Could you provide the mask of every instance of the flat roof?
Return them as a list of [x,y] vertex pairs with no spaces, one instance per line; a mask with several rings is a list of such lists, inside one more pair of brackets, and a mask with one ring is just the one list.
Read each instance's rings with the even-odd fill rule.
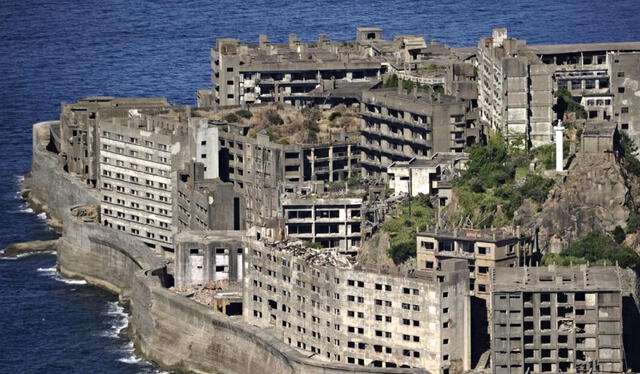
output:
[[619,268],[612,266],[587,267],[586,265],[574,266],[551,266],[545,267],[496,267],[493,272],[492,279],[493,291],[524,291],[528,292],[545,291],[549,292],[558,291],[621,291],[621,285],[619,275]]
[[538,54],[558,54],[571,53],[586,52],[609,51],[640,51],[640,41],[633,42],[621,42],[599,43],[566,44],[542,45],[528,45],[529,49]]
[[447,229],[432,229],[434,230],[429,230],[418,233],[417,236],[422,237],[430,237],[455,240],[491,242],[493,243],[502,241],[519,239],[517,235],[504,229],[455,229],[451,230]]

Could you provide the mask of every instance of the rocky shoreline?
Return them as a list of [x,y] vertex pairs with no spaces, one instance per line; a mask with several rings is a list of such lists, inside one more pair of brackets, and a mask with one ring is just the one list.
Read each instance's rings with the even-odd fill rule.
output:
[[38,240],[26,242],[16,243],[9,244],[0,255],[0,257],[15,257],[27,254],[42,252],[54,252],[57,250],[58,238],[53,240],[48,240],[44,241]]

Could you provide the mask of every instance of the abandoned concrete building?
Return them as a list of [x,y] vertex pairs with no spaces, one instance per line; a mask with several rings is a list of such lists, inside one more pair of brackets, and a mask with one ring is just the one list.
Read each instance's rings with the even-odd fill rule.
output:
[[583,265],[574,267],[545,267],[495,268],[492,278],[491,314],[492,318],[492,357],[494,373],[519,373],[528,372],[545,373],[568,372],[588,373],[592,372],[609,373],[621,373],[625,370],[622,337],[622,306],[621,285],[617,267],[588,267]]
[[[344,141],[325,144],[279,144],[271,141],[268,135],[259,133],[254,137],[248,136],[250,127],[239,124],[225,124],[219,126],[219,139],[221,152],[220,163],[220,179],[233,183],[237,191],[246,197],[246,221],[248,226],[255,225],[275,228],[273,220],[281,216],[281,194],[298,191],[300,182],[317,181],[335,182],[346,180],[356,172],[359,160],[359,149],[356,144]],[[275,238],[275,232],[263,234]]]
[[174,216],[174,224],[177,231],[188,230],[241,230],[245,229],[244,208],[244,198],[236,192],[232,183],[223,182],[219,179],[204,179],[204,164],[197,162],[189,162],[184,169],[178,172]]
[[60,142],[61,147],[60,154],[66,161],[66,166],[68,171],[78,176],[86,183],[95,187],[98,179],[98,160],[99,138],[98,123],[102,120],[107,120],[111,118],[127,118],[131,109],[143,109],[148,113],[161,111],[170,106],[165,98],[118,98],[107,96],[80,98],[76,103],[62,103],[60,115]]
[[387,169],[387,173],[389,177],[389,188],[393,189],[393,195],[406,195],[414,197],[420,194],[436,198],[439,205],[444,206],[448,203],[452,195],[452,189],[451,182],[453,178],[458,175],[460,171],[465,169],[468,158],[468,154],[464,153],[436,153],[430,158],[414,158],[408,161],[401,161],[393,162]]
[[249,323],[275,329],[284,342],[303,351],[314,353],[317,359],[367,366],[388,367],[424,367],[432,373],[459,373],[470,368],[468,277],[467,264],[463,261],[444,261],[440,271],[415,272],[412,276],[402,275],[395,276],[358,270],[345,258],[332,252],[309,249],[301,246],[269,245],[260,242],[260,247],[253,248],[246,256],[248,270],[245,276],[245,318]]
[[452,258],[466,260],[470,274],[470,290],[472,295],[488,300],[490,291],[491,280],[490,276],[491,270],[497,267],[517,267],[529,263],[533,258],[533,247],[529,237],[521,234],[519,230],[509,231],[501,229],[460,229],[446,230],[434,228],[433,229],[418,233],[416,241],[417,269],[438,269],[441,261]]
[[[290,34],[288,44],[271,44],[266,35],[260,35],[258,46],[240,43],[239,39],[218,39],[212,51],[212,81],[215,86],[211,92],[201,91],[199,105],[209,107],[271,102],[277,101],[292,104],[299,104],[304,101],[308,93],[328,81],[363,82],[381,79],[381,75],[386,71],[382,58],[373,56],[358,43],[346,46],[341,43],[331,43],[323,33],[319,37],[317,43],[301,43],[295,34]],[[381,31],[360,30],[365,34],[362,40],[367,40],[370,35],[375,39],[381,39]]]
[[467,147],[478,141],[481,133],[480,127],[476,126],[469,102],[454,97],[415,90],[411,93],[406,93],[399,84],[398,89],[382,89],[365,91],[362,95],[361,111],[362,121],[360,142],[361,152],[360,162],[364,176],[387,178],[387,166],[397,161],[408,161],[415,157],[429,157],[438,152],[448,152],[461,153]]
[[628,132],[632,138],[640,140],[638,101],[638,82],[640,78],[640,42],[546,45],[527,46],[525,41],[507,37],[507,29],[493,29],[493,37],[480,39],[477,56],[479,104],[482,119],[510,140],[521,139],[535,146],[551,143],[553,135],[552,122],[558,118],[552,109],[556,102],[553,93],[563,88],[568,90],[573,98],[583,106],[587,113],[587,121],[612,121],[621,129]]
[[335,248],[339,253],[348,254],[356,254],[364,238],[363,222],[365,217],[363,211],[364,207],[362,198],[323,198],[310,197],[306,198],[285,198],[282,202],[282,207],[285,226],[285,237],[305,241],[318,243],[326,248]]
[[526,145],[529,141],[535,146],[551,143],[553,134],[552,123],[555,118],[552,109],[554,102],[552,93],[554,68],[544,65],[535,54],[528,50],[525,41],[507,37],[507,29],[494,29],[492,37],[481,38],[476,58],[478,77],[478,105],[480,109],[480,118],[493,129],[501,132],[510,142],[519,141]]
[[175,236],[175,283],[177,287],[188,286],[200,286],[208,282],[242,282],[244,269],[244,256],[247,250],[247,246],[244,239],[246,235],[245,231],[215,230],[184,230]]

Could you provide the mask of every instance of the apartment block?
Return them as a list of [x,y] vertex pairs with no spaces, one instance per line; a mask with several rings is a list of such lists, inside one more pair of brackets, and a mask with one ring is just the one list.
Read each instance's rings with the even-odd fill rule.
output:
[[[373,81],[379,81],[386,68],[381,57],[374,56],[371,50],[358,43],[337,43],[329,41],[325,34],[321,34],[316,43],[302,43],[295,34],[290,34],[287,44],[277,44],[269,42],[266,35],[260,35],[258,45],[243,44],[237,39],[217,39],[215,48],[211,49],[214,88],[211,92],[211,99],[207,98],[208,92],[199,92],[199,102],[205,106],[229,106],[278,101],[296,105],[304,104],[309,93],[319,87],[331,82],[359,83]],[[382,29],[361,29],[358,33],[359,40],[366,41],[380,40]]]
[[[347,180],[357,168],[359,161],[359,147],[355,144],[342,141],[325,144],[297,144],[285,145],[272,142],[266,134],[259,133],[255,138],[248,136],[250,127],[237,124],[220,124],[219,139],[221,152],[220,163],[220,179],[233,183],[237,191],[246,197],[246,215],[247,225],[274,226],[269,222],[281,216],[281,194],[298,191],[300,182],[319,181],[335,182]],[[270,236],[275,234],[264,234]]]
[[61,146],[60,155],[65,159],[67,171],[76,175],[87,184],[95,188],[98,177],[98,166],[99,140],[100,136],[98,125],[99,121],[114,118],[128,118],[130,110],[144,110],[148,113],[158,112],[166,109],[169,105],[166,98],[118,98],[107,96],[96,96],[79,99],[76,103],[61,103],[61,109],[60,120],[61,124],[58,141]]
[[460,373],[469,369],[470,345],[469,333],[470,311],[468,292],[468,274],[466,261],[444,261],[440,271],[417,271],[409,275],[392,275],[359,270],[346,258],[331,251],[319,252],[301,247],[258,243],[246,256],[248,269],[245,275],[244,317],[247,322],[265,328],[271,328],[287,344],[320,360],[376,367],[411,367],[424,368],[433,373]]
[[429,157],[438,152],[448,152],[461,153],[467,147],[478,141],[481,133],[474,120],[467,117],[472,108],[470,102],[449,96],[420,92],[416,90],[408,94],[399,84],[398,89],[383,89],[364,91],[362,95],[361,112],[362,117],[360,142],[361,152],[361,165],[364,175],[374,177],[387,177],[387,169],[393,162],[410,160],[415,157]]
[[524,373],[528,372],[543,373],[622,373],[625,369],[622,336],[622,304],[621,285],[617,267],[589,267],[582,265],[577,267],[495,268],[492,281],[491,307],[492,323],[492,373]]
[[509,142],[521,143],[522,146],[536,146],[551,143],[553,134],[552,123],[555,118],[553,111],[554,99],[552,93],[554,68],[544,65],[536,55],[528,49],[524,40],[509,38],[506,29],[494,29],[492,37],[482,38],[478,45],[477,59],[478,83],[478,105],[480,109],[480,118],[494,130],[501,132]]
[[488,300],[490,291],[491,279],[491,270],[498,267],[517,267],[538,260],[534,256],[532,243],[530,238],[521,234],[518,230],[511,231],[499,229],[460,229],[446,230],[434,228],[417,234],[417,269],[438,269],[442,261],[448,259],[466,259],[470,276],[470,290],[473,295]]
[[126,119],[114,118],[100,122],[99,183],[102,204],[101,215],[103,224],[128,233],[137,237],[150,247],[155,249],[160,253],[173,251],[173,219],[175,184],[175,174],[190,157],[189,145],[196,142],[189,139],[189,109],[182,107],[173,107],[164,113],[149,115],[135,111]]

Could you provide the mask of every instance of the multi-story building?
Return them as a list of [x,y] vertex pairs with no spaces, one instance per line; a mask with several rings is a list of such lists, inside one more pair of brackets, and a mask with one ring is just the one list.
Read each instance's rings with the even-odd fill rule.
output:
[[320,253],[300,247],[289,247],[282,244],[272,246],[257,242],[246,254],[247,270],[245,275],[244,318],[249,323],[271,329],[286,343],[298,349],[313,354],[319,359],[375,367],[411,367],[424,368],[431,373],[460,373],[470,368],[470,343],[469,336],[470,314],[467,265],[465,261],[444,261],[439,271],[417,271],[409,275],[391,275],[359,270],[350,265],[349,260],[328,250]]
[[241,230],[245,229],[244,208],[244,200],[241,195],[236,192],[232,183],[223,182],[219,179],[208,179],[204,177],[205,171],[205,165],[199,162],[189,162],[184,169],[178,172],[176,183],[176,197],[174,203],[174,212],[173,217],[175,229],[179,232],[183,230]]
[[640,76],[638,65],[640,58],[640,42],[604,43],[527,46],[525,41],[507,37],[507,29],[494,29],[492,37],[482,38],[478,46],[477,59],[479,106],[482,120],[501,132],[510,141],[520,139],[533,146],[551,143],[553,136],[552,122],[559,116],[553,110],[554,101],[553,93],[562,88],[567,89],[573,98],[586,109],[586,120],[613,121],[633,137],[640,140],[640,131],[638,127],[640,112],[634,111],[639,99],[635,94]]
[[525,41],[507,37],[507,29],[494,29],[492,37],[482,38],[478,44],[477,59],[478,105],[480,109],[480,118],[494,130],[499,131],[511,142],[521,142],[523,146],[528,146],[529,142],[535,146],[551,143],[553,134],[552,123],[555,118],[553,111],[553,76],[554,68],[543,64],[536,55],[527,48]]
[[364,91],[362,95],[361,112],[362,118],[360,146],[361,150],[361,165],[364,175],[386,177],[387,167],[397,161],[408,161],[415,157],[429,157],[438,152],[450,152],[459,153],[480,139],[480,129],[473,120],[467,117],[471,109],[470,102],[450,96],[414,91],[410,93],[405,92],[399,84],[398,89],[383,89]]
[[[301,43],[295,34],[291,34],[287,44],[274,44],[269,42],[266,35],[260,35],[259,44],[255,45],[242,44],[238,39],[217,39],[215,48],[211,50],[214,88],[210,93],[206,91],[199,91],[199,105],[207,107],[228,106],[279,101],[294,104],[303,104],[308,93],[329,81],[340,81],[357,83],[380,80],[386,68],[381,57],[375,55],[361,43],[346,44],[329,42],[326,35],[321,34],[316,43]],[[370,43],[381,39],[381,29],[358,29],[358,41]]]
[[306,198],[283,198],[282,207],[285,226],[285,237],[305,241],[318,243],[327,248],[331,248],[345,254],[356,254],[363,240],[363,208],[363,198],[324,198],[308,197]]
[[[219,133],[221,153],[220,166],[220,178],[224,181],[233,182],[238,192],[242,193],[246,202],[246,217],[247,225],[272,226],[269,222],[282,215],[280,200],[282,194],[295,192],[299,183],[310,181],[321,181],[334,182],[347,180],[357,169],[360,148],[355,144],[346,141],[324,144],[295,144],[285,145],[272,142],[267,135],[258,133],[255,138],[248,136],[249,127],[235,124],[221,124]],[[265,233],[268,237],[274,235]]]
[[491,270],[497,267],[515,267],[530,263],[536,260],[533,256],[533,248],[529,237],[524,236],[517,230],[513,232],[500,229],[460,229],[446,230],[434,228],[417,234],[417,269],[437,269],[440,265],[441,261],[452,258],[463,259],[467,261],[470,274],[470,289],[473,295],[488,300],[489,296],[491,280],[490,274]]
[[583,265],[574,267],[495,268],[492,280],[491,309],[492,323],[492,359],[493,373],[621,373],[626,369],[622,337],[622,304],[621,285],[617,267],[588,267]]
[[169,106],[166,98],[118,98],[106,96],[81,98],[75,103],[65,103],[61,105],[60,153],[66,162],[66,170],[78,176],[90,186],[95,187],[98,176],[99,131],[97,124],[101,121],[113,118],[127,118],[130,111],[144,110],[149,113],[162,111]]
[[247,249],[245,237],[245,231],[235,231],[225,230],[221,231],[207,230],[185,230],[175,236],[175,283],[176,287],[189,286],[200,286],[209,282],[243,282],[243,259]]
[[[189,127],[200,123],[189,117],[189,109],[184,107],[173,107],[161,114],[148,114],[137,112],[125,119],[117,118],[101,121],[98,126],[100,132],[99,169],[99,185],[102,203],[101,214],[103,224],[126,232],[139,238],[150,247],[162,252],[173,252],[172,238],[173,232],[173,213],[175,198],[175,174],[194,154],[204,152],[197,138],[189,139],[193,131],[189,131]],[[217,138],[209,140],[217,142]]]

